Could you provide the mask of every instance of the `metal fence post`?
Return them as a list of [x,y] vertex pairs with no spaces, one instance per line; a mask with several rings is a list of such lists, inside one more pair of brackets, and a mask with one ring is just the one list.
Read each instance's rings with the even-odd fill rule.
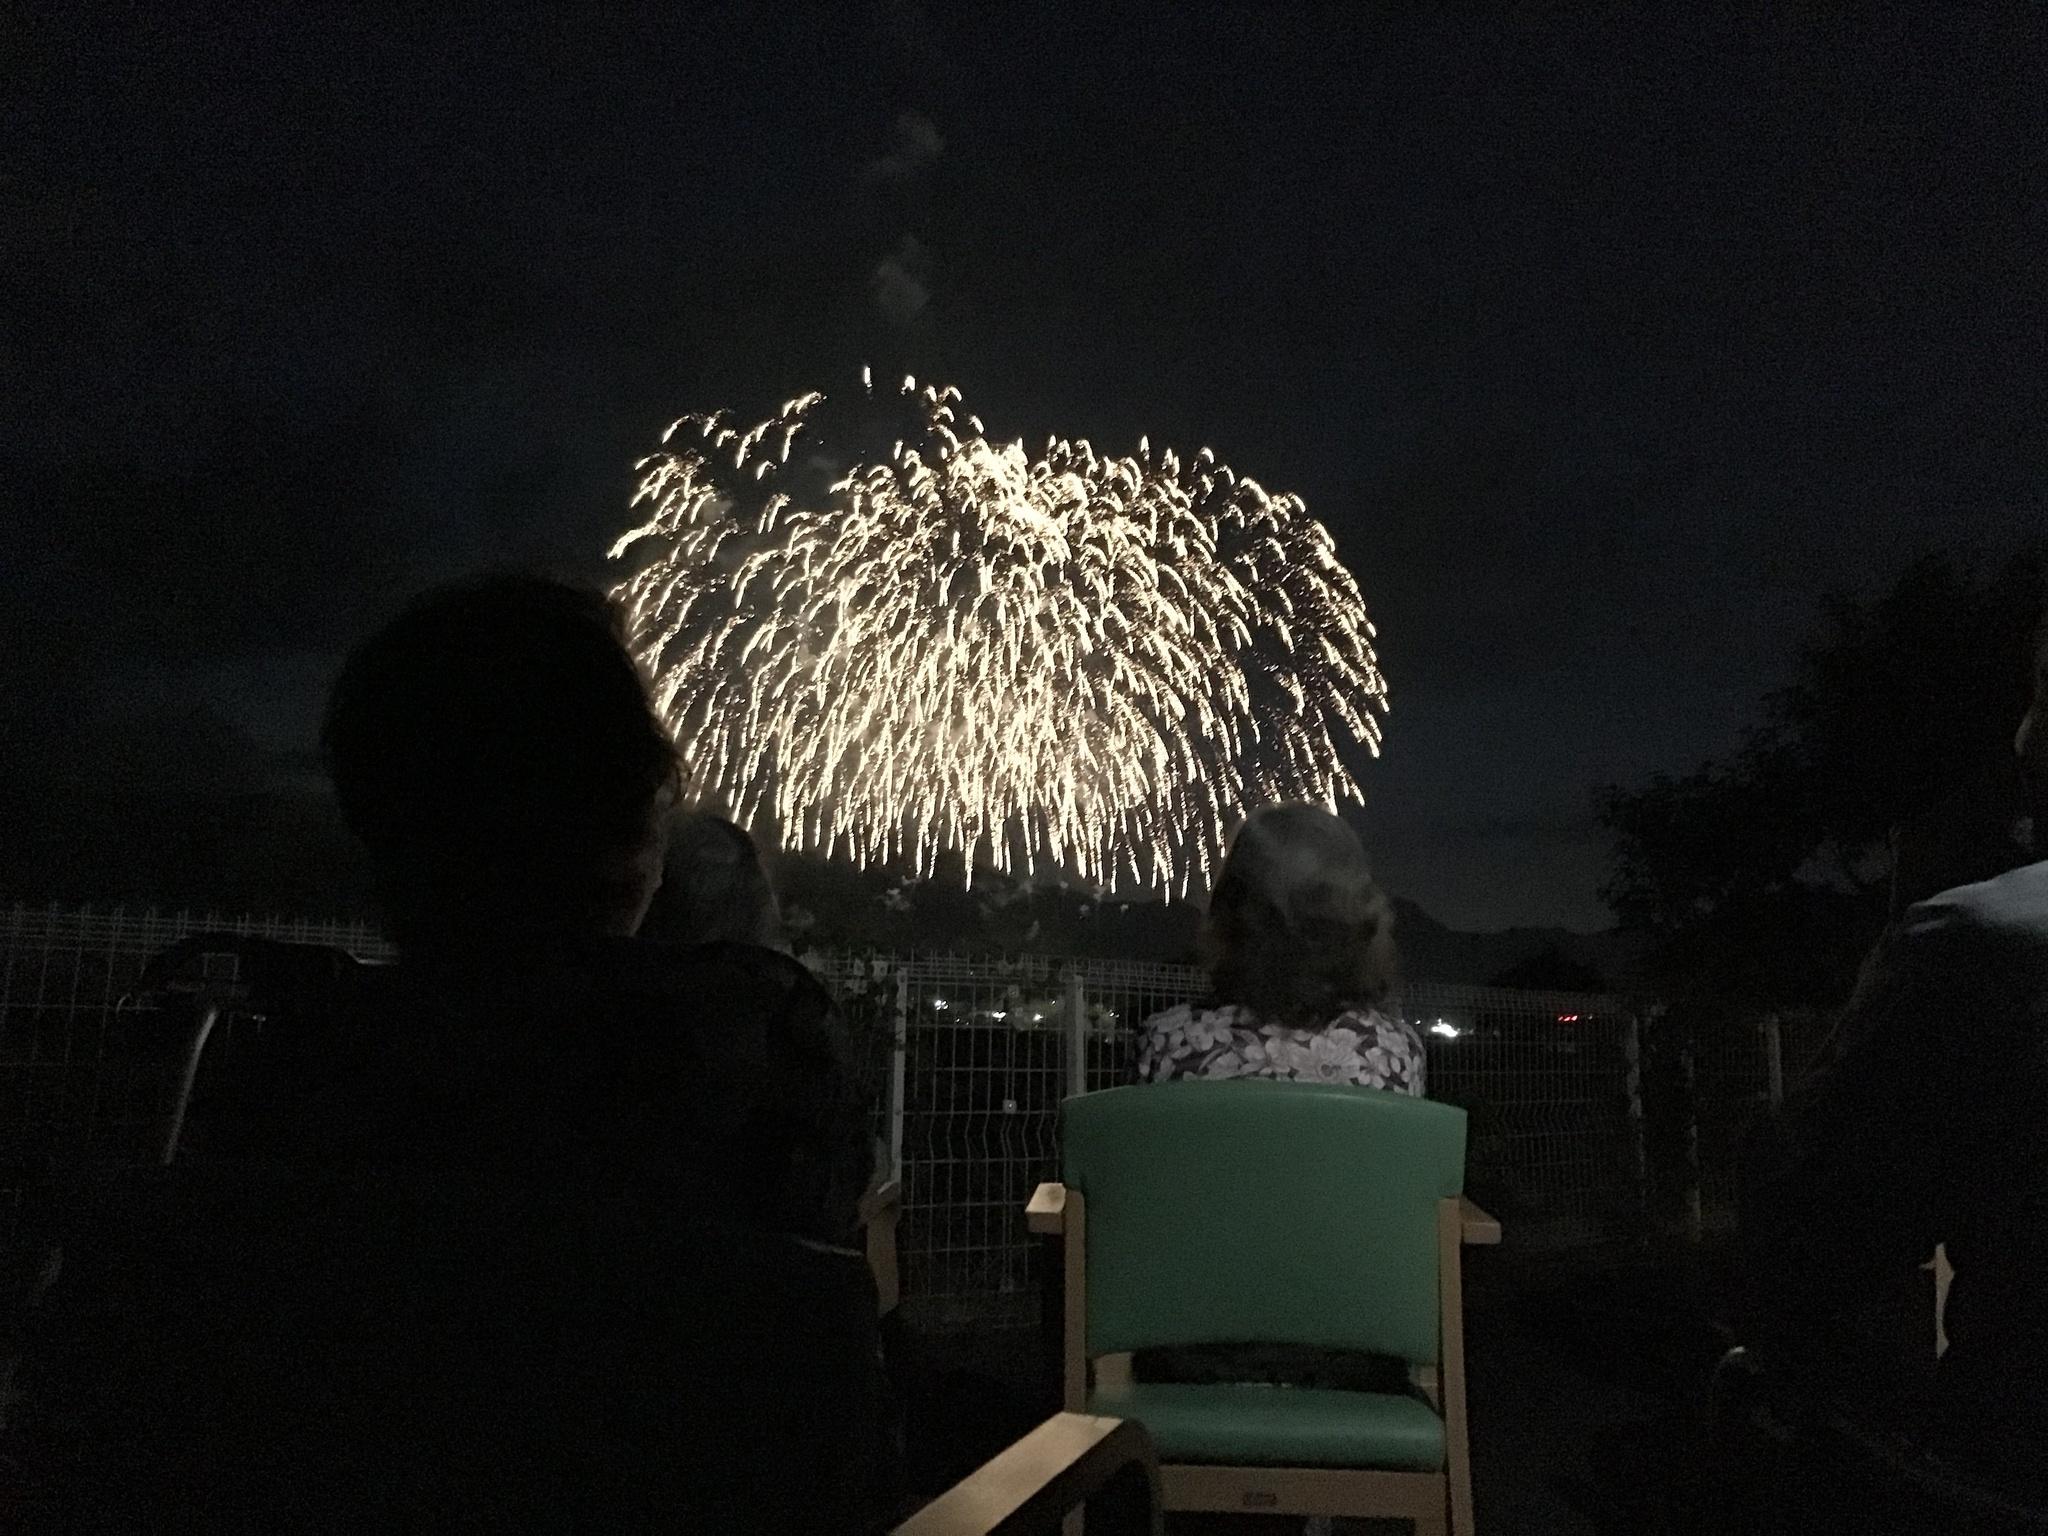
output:
[[900,1181],[904,1176],[903,1148],[906,1101],[908,994],[908,973],[904,966],[895,967],[894,986],[895,991],[889,1115],[889,1145],[890,1175]]
[[1076,966],[1068,969],[1065,976],[1066,986],[1065,1006],[1067,1017],[1067,1096],[1073,1096],[1087,1092],[1087,1001],[1084,981],[1080,968]]
[[1644,1234],[1650,1233],[1654,1227],[1643,1089],[1642,1032],[1640,1015],[1632,1012],[1627,1016],[1624,1043],[1626,1069],[1625,1084],[1630,1145],[1636,1189],[1639,1230]]

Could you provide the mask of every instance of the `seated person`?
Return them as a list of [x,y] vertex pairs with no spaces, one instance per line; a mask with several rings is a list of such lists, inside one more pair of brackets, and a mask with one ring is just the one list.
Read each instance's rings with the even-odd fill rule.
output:
[[[752,836],[729,820],[705,812],[677,813],[669,819],[661,882],[638,935],[660,945],[686,947],[717,943],[753,945],[787,953],[788,947],[775,894]],[[818,1029],[829,1032],[862,1101],[870,1105],[881,1099],[894,1038],[884,1029],[853,1030],[822,987],[804,970],[800,986],[807,996],[807,1013],[819,1020]],[[887,1148],[877,1136],[870,1139],[871,1188],[889,1177]],[[851,1157],[844,1140],[855,1132],[844,1127],[836,1151],[843,1160]],[[785,966],[792,975],[803,968]]]
[[363,988],[364,1005],[262,1159],[183,1159],[76,1235],[38,1323],[10,1441],[33,1517],[68,1528],[379,1529],[431,1526],[867,1530],[893,1514],[900,1490],[868,1267],[841,1243],[867,1169],[842,1169],[829,1149],[865,1117],[848,1092],[810,980],[787,958],[739,944],[677,954],[631,939],[654,892],[676,757],[604,599],[542,578],[504,577],[432,592],[349,656],[331,699],[323,738],[344,815],[368,848],[400,961]]
[[[1260,1078],[1342,1083],[1421,1096],[1426,1082],[1423,1042],[1413,1026],[1382,1011],[1397,972],[1389,906],[1370,874],[1364,850],[1352,829],[1331,812],[1305,805],[1282,805],[1255,812],[1234,837],[1212,895],[1203,937],[1211,983],[1209,998],[1169,1009],[1144,1021],[1138,1039],[1138,1078],[1152,1084],[1179,1078]],[[1143,1351],[1132,1362],[1138,1379],[1158,1381],[1259,1380],[1374,1391],[1406,1390],[1405,1366],[1372,1358],[1275,1344]]]
[[[2048,1106],[2048,860],[1946,891],[1908,908],[1871,956],[1819,1068],[1752,1137],[1745,1157],[1741,1222],[1755,1316],[1751,1324],[1758,1357],[1815,1401],[1841,1403],[1849,1420],[1889,1428],[1987,1485],[2038,1501],[2048,1490],[2040,1427],[2048,1421],[2048,1144],[2038,1125]],[[2016,740],[2037,832],[2048,825],[2048,629],[2032,654],[2033,700]],[[1937,1365],[1925,1263],[1939,1242],[1955,1268],[1946,1311],[1947,1350]]]
[[669,821],[661,882],[638,934],[644,939],[679,947],[729,940],[774,949],[787,949],[779,907],[753,838],[726,818],[699,812],[675,814]]
[[1249,1077],[1345,1083],[1422,1096],[1426,1061],[1420,1036],[1410,1024],[1379,1011],[1395,983],[1396,964],[1389,905],[1370,875],[1365,854],[1354,832],[1334,814],[1309,805],[1284,805],[1257,811],[1236,834],[1214,889],[1203,937],[1211,995],[1152,1016],[1139,1029],[1139,1079]]

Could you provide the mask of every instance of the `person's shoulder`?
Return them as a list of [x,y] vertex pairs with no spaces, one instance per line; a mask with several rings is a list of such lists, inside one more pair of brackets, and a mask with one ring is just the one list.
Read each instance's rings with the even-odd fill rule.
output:
[[1179,1028],[1184,1029],[1194,1019],[1198,1006],[1195,1002],[1183,1002],[1148,1016],[1138,1027],[1143,1032],[1159,1032]]
[[1919,926],[1962,925],[2048,934],[2048,860],[2041,860],[2009,871],[1991,879],[1945,890],[1907,910],[1906,922]]
[[1950,889],[1908,908],[1899,922],[1898,944],[1914,950],[1965,948],[1989,954],[2034,954],[2048,959],[2048,859],[2014,869],[1992,879]]
[[621,990],[689,1002],[751,998],[764,1005],[830,1007],[830,994],[802,962],[781,951],[735,940],[676,947],[648,940],[622,939],[609,942],[597,956],[608,981]]
[[1397,1013],[1385,1011],[1369,1005],[1351,1005],[1346,1007],[1325,1025],[1326,1030],[1347,1030],[1363,1035],[1379,1032],[1389,1032],[1400,1035],[1416,1035],[1414,1027]]

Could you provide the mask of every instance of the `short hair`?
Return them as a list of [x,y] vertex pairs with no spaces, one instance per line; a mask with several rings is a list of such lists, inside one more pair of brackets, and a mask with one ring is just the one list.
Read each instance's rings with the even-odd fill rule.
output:
[[780,913],[756,844],[746,831],[722,817],[705,813],[677,813],[670,821],[661,883],[640,930],[640,937],[681,946],[730,940],[779,948],[783,941]]
[[595,591],[539,575],[507,574],[468,580],[430,590],[348,655],[329,698],[320,740],[342,815],[372,856],[386,913],[400,934],[462,923],[465,908],[519,914],[551,927],[577,927],[610,915],[627,897],[615,865],[620,854],[652,848],[658,803],[678,779],[675,746],[651,705],[644,677],[624,644],[612,604]]
[[1350,1007],[1379,1005],[1397,978],[1390,904],[1371,878],[1364,850],[1354,831],[1332,812],[1309,805],[1281,805],[1255,812],[1233,839],[1215,887],[1204,932],[1204,946],[1217,1002],[1242,1004],[1267,1019],[1307,1027],[1323,1027]]

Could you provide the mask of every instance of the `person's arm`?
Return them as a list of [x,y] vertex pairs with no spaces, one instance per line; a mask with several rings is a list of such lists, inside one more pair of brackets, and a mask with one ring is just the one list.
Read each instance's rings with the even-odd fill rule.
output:
[[1135,1049],[1133,1055],[1133,1082],[1140,1084],[1156,1081],[1167,1075],[1170,1064],[1162,1053],[1160,1036],[1152,1026],[1152,1020],[1147,1020],[1136,1030]]
[[1371,1011],[1360,1016],[1371,1045],[1379,1054],[1371,1059],[1386,1088],[1420,1098],[1426,1096],[1427,1078],[1427,1053],[1421,1032],[1404,1017]]

